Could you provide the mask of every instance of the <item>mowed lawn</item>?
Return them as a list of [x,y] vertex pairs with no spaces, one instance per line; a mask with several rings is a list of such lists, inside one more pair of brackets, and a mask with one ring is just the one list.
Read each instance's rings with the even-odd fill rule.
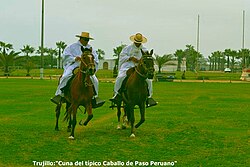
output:
[[[55,106],[49,100],[56,90],[57,80],[8,79],[0,79],[0,166],[34,166],[34,161],[41,162],[58,163],[59,160],[62,166],[67,166],[66,162],[74,162],[79,161],[100,163],[104,166],[103,161],[114,162],[120,161],[125,163],[129,161],[135,166],[138,161],[145,164],[151,161],[158,162],[164,162],[169,165],[176,166],[238,166],[249,166],[249,136],[250,84],[246,83],[196,83],[154,82],[154,98],[159,102],[158,106],[146,109],[146,121],[141,127],[137,129],[135,138],[129,138],[130,128],[123,130],[116,130],[117,120],[115,110],[110,109],[108,100],[112,95],[113,83],[100,83],[100,97],[107,101],[103,107],[94,110],[94,117],[86,127],[82,127],[77,124],[75,134],[76,140],[68,140],[69,133],[66,132],[67,124],[62,121],[65,110],[63,108],[59,125],[60,131],[54,131],[55,121]],[[82,112],[78,110],[77,119],[87,118]],[[136,108],[136,122],[139,121],[139,110]]]

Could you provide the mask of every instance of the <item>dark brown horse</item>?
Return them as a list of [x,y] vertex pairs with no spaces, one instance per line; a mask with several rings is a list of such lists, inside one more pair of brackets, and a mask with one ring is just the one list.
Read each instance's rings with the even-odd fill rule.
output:
[[[85,110],[88,114],[88,116],[83,125],[87,125],[89,121],[93,118],[92,109],[92,98],[94,94],[93,85],[89,77],[95,73],[94,55],[93,57],[91,49],[86,49],[80,48],[82,49],[82,53],[80,61],[80,66],[78,71],[68,85],[64,92],[64,97],[66,101],[66,111],[64,120],[70,121],[69,122],[68,131],[72,130],[71,131],[71,133],[69,137],[70,139],[74,139],[74,132],[77,121],[76,120],[77,108],[78,110],[79,106],[84,106]],[[55,129],[58,130],[58,121],[60,114],[61,103],[57,106],[56,111],[56,125]],[[73,118],[70,117],[72,116]]]
[[[122,99],[123,100],[118,102],[117,106],[118,126],[118,130],[120,127],[121,105],[122,101],[124,102],[124,109],[125,115],[124,113],[123,121],[126,121],[126,115],[131,126],[131,133],[130,137],[135,137],[135,128],[138,128],[145,120],[145,112],[146,100],[148,96],[148,87],[146,81],[147,77],[149,79],[153,79],[154,73],[154,61],[152,56],[153,52],[153,50],[151,50],[149,54],[149,52],[143,52],[142,50],[142,57],[139,61],[138,65],[134,68],[128,70],[127,73],[128,77],[126,82],[124,86],[124,91],[122,91]],[[137,104],[138,105],[140,109],[140,113],[141,117],[140,121],[134,126],[135,119],[134,112],[134,108]],[[123,127],[125,126],[124,124]]]

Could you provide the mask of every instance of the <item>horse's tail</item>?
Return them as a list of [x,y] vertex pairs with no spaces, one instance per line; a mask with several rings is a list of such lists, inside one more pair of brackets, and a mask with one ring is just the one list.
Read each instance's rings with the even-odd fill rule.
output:
[[65,114],[63,121],[69,122],[68,121],[70,120],[71,110],[66,110],[64,116]]
[[125,92],[122,92],[122,98],[125,104],[128,104],[128,99],[125,94]]

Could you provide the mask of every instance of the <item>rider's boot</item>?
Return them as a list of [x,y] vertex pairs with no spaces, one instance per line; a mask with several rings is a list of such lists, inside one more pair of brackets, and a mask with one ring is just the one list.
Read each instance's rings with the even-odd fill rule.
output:
[[96,97],[92,99],[92,108],[97,108],[102,106],[105,102],[105,101],[100,99],[99,97]]

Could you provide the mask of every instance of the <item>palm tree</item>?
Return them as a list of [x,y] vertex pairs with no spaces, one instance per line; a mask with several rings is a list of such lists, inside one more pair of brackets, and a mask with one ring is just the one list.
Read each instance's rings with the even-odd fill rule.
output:
[[[43,52],[44,56],[45,56],[46,52],[47,54],[49,49],[47,47],[43,47]],[[40,45],[36,51],[36,53],[40,55],[41,53],[41,49],[42,49]],[[44,58],[44,60],[44,66],[48,65],[48,62],[47,65]]]
[[123,44],[121,44],[121,45],[113,49],[114,55],[112,56],[117,57],[116,65],[118,65],[118,62],[120,54],[123,48],[127,46]]
[[[40,45],[36,51],[36,53],[40,55],[41,53],[41,48]],[[44,54],[47,48],[45,46],[43,49]]]
[[155,57],[156,64],[158,65],[158,73],[161,73],[161,68],[162,70],[163,65],[172,60],[173,60],[173,55],[171,54],[166,54],[162,56],[160,56],[156,54],[155,55],[156,59]]
[[[238,54],[237,51],[229,49],[225,49],[224,54],[227,58],[227,68],[228,68],[232,68],[232,71],[234,71],[234,67],[236,63],[235,58],[236,58]],[[231,58],[231,63],[230,62],[230,56]],[[231,65],[231,67],[230,67],[230,63]]]
[[10,44],[0,41],[0,50],[4,55],[8,50],[13,49],[13,45],[11,44]]
[[29,56],[29,54],[32,54],[35,50],[35,48],[30,46],[31,45],[24,45],[22,50],[21,48],[21,51],[25,54],[26,58],[26,64],[24,66],[27,71],[27,72],[26,76],[30,76],[30,72],[31,70],[34,66],[34,65],[31,60]]
[[214,58],[210,55],[209,57],[208,55],[209,65],[209,70],[212,71],[213,70],[213,66]]
[[238,51],[238,57],[241,58],[241,65],[243,69],[249,66],[250,60],[250,50],[248,49],[242,49]]
[[177,59],[178,62],[177,67],[177,71],[180,71],[181,69],[181,65],[183,58],[185,55],[184,51],[180,49],[178,50],[176,50],[174,54],[174,55]]
[[51,63],[50,64],[51,68],[53,68],[53,56],[56,56],[57,54],[57,50],[55,49],[50,48],[48,49],[47,50],[48,55],[52,58],[50,58]]
[[227,68],[231,67],[230,66],[230,59],[232,51],[231,49],[225,49],[224,52],[224,54],[227,58]]
[[5,76],[9,76],[10,72],[10,68],[9,67],[13,65],[14,61],[18,59],[19,58],[21,57],[18,56],[20,52],[16,52],[13,50],[11,49],[13,49],[12,44],[8,44],[1,41],[0,42],[0,63],[4,68],[4,74]]
[[36,48],[29,46],[31,45],[24,45],[22,49],[21,50],[25,55],[25,56],[29,57],[29,53],[30,54],[34,53],[35,49]]
[[222,63],[221,65],[223,57],[223,53],[220,51],[214,51],[216,52],[212,52],[211,55],[210,60],[212,57],[213,64],[213,68],[211,69],[217,71],[218,70],[222,70],[224,69],[224,65],[223,64],[223,69],[222,68]]
[[231,55],[232,59],[231,57],[231,68],[233,72],[235,71],[236,59],[235,61],[236,56],[237,58],[238,52],[234,50],[232,50]]
[[63,52],[66,47],[67,46],[65,42],[61,41],[57,42],[56,41],[56,45],[59,50],[58,51],[58,68],[60,69],[62,65],[61,64],[61,56]]
[[105,51],[104,51],[100,49],[99,49],[96,51],[98,55],[98,59],[100,60],[104,59]]
[[126,47],[126,45],[122,44],[121,45],[115,48],[113,48],[114,55],[112,56],[117,57],[116,62],[115,60],[115,65],[113,71],[113,77],[116,77],[118,73],[118,67],[119,57],[121,52],[124,47]]
[[186,45],[186,49],[184,51],[186,59],[187,65],[187,69],[194,70],[198,68],[198,61],[201,57],[202,59],[202,55],[194,49],[194,46],[190,45]]

